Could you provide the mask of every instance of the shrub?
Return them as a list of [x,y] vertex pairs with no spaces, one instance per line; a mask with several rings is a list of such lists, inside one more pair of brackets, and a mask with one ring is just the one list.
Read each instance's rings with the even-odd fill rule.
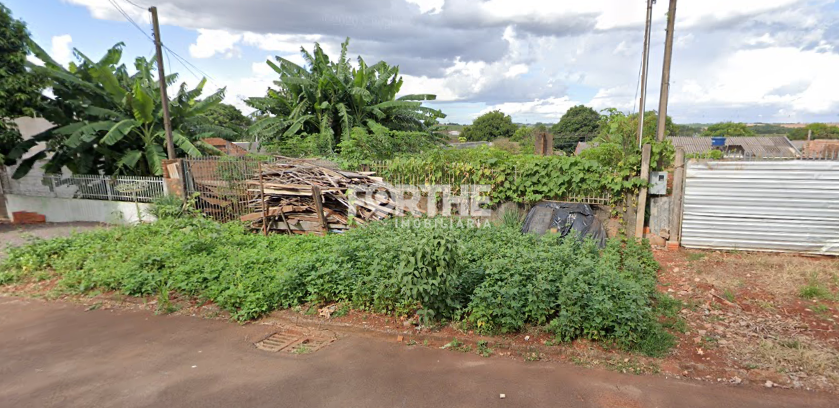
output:
[[371,311],[407,315],[417,314],[423,321],[446,319],[458,320],[482,333],[515,332],[528,325],[543,326],[564,341],[583,338],[606,341],[654,355],[666,349],[668,338],[657,321],[654,307],[657,265],[646,242],[611,240],[602,251],[593,243],[549,234],[542,237],[520,233],[518,225],[485,225],[477,228],[442,219],[403,219],[378,222],[340,234],[317,236],[256,235],[236,223],[220,224],[204,218],[163,218],[157,223],[88,232],[67,237],[40,241],[10,250],[9,257],[0,264],[0,282],[6,283],[52,275],[59,278],[59,288],[72,293],[86,293],[95,289],[116,291],[133,296],[160,296],[164,302],[171,292],[214,302],[240,321],[252,319],[279,308],[288,308],[307,302],[341,302]]

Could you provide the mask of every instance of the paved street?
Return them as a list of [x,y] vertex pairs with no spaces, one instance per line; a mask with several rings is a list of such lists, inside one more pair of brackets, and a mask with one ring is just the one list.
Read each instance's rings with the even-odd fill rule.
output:
[[722,407],[836,407],[834,396],[798,391],[730,386],[671,380],[658,376],[637,376],[577,367],[570,364],[516,361],[405,345],[348,333],[331,345],[312,354],[273,353],[257,349],[252,344],[275,330],[267,325],[246,325],[181,316],[156,316],[146,311],[118,310],[90,310],[75,304],[0,296],[0,407],[240,407],[678,407],[699,406]]

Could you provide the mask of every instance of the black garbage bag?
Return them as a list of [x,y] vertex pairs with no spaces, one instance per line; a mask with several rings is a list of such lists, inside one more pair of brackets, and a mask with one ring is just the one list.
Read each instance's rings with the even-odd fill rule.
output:
[[522,229],[522,233],[534,233],[541,236],[550,230],[554,230],[564,237],[573,231],[582,239],[592,238],[601,248],[605,247],[607,237],[606,232],[601,223],[595,216],[590,206],[586,204],[544,202],[536,205],[529,212],[526,218]]

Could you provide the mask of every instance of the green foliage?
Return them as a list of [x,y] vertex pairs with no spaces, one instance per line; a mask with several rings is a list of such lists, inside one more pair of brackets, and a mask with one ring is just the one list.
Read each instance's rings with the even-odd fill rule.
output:
[[[611,108],[602,119],[600,135],[595,139],[596,147],[584,151],[585,157],[596,160],[602,165],[615,168],[625,178],[640,174],[641,152],[638,142],[638,115],[628,115]],[[675,154],[675,149],[667,139],[661,142],[656,141],[655,137],[656,113],[651,111],[645,114],[643,144],[651,144],[651,170],[663,170],[671,165]],[[675,128],[671,128],[672,122],[668,116],[666,123],[667,133],[675,132]]]
[[348,39],[343,43],[340,59],[332,62],[317,42],[312,53],[300,48],[307,66],[303,68],[279,56],[275,57],[276,62],[266,62],[280,77],[275,83],[279,89],[269,88],[266,96],[250,98],[245,102],[263,115],[249,130],[267,144],[281,145],[318,134],[331,141],[330,150],[350,136],[351,129],[357,127],[371,127],[377,124],[392,130],[409,131],[424,131],[446,115],[437,110],[422,106],[422,101],[434,100],[437,96],[428,94],[413,94],[396,98],[403,83],[398,67],[389,65],[382,61],[370,66],[359,56],[357,69],[352,66],[347,55]]
[[587,140],[588,137],[594,137],[599,131],[601,123],[601,115],[593,109],[582,105],[578,105],[569,109],[561,118],[559,122],[551,127],[550,129],[554,136],[554,145],[555,149],[564,151],[567,153],[573,153],[578,142]]
[[184,200],[174,195],[166,195],[158,198],[153,201],[148,213],[158,219],[164,219],[192,217],[199,217],[202,213],[196,209],[195,204],[199,193],[195,193],[195,195],[186,200]]
[[711,150],[706,152],[700,153],[695,153],[686,155],[686,159],[702,159],[719,160],[724,157],[724,153],[719,150]]
[[[756,135],[787,135],[791,133],[793,129],[779,125],[773,124],[757,124],[749,128],[753,130]],[[804,135],[806,139],[806,131]]]
[[475,119],[471,125],[464,127],[462,135],[469,141],[491,141],[500,138],[512,138],[518,128],[512,121],[511,116],[505,114],[499,110],[495,110],[484,114]]
[[[460,149],[434,150],[418,155],[395,158],[381,174],[386,180],[411,182],[419,185],[428,184],[479,184],[492,186],[490,197],[493,203],[512,201],[520,203],[529,203],[578,195],[602,195],[608,192],[616,202],[622,198],[624,193],[642,185],[642,181],[629,171],[606,167],[595,162],[577,157],[518,155],[491,148],[481,147],[473,149]],[[639,158],[636,168],[641,166]]]
[[237,107],[224,103],[220,103],[212,107],[202,114],[208,121],[211,125],[231,130],[232,132],[228,133],[226,132],[219,135],[223,139],[231,141],[249,140],[248,129],[253,123],[253,119],[244,115]]
[[788,138],[791,140],[806,140],[809,132],[812,131],[812,139],[839,139],[839,126],[829,125],[822,123],[811,123],[802,128],[797,128],[790,131]]
[[[118,43],[96,62],[75,49],[79,63],[70,63],[68,69],[56,62],[38,46],[33,44],[33,53],[44,62],[44,66],[28,65],[32,71],[49,79],[54,97],[49,100],[44,116],[56,126],[18,145],[8,156],[18,159],[40,142],[47,142],[47,152],[38,154],[22,161],[13,177],[20,178],[28,172],[36,160],[44,158],[51,153],[45,168],[49,172],[59,172],[65,167],[77,174],[99,174],[160,175],[162,171],[161,160],[166,158],[162,105],[158,81],[153,75],[156,63],[139,56],[134,63],[135,74],[129,75],[125,64],[120,64],[124,44]],[[222,135],[230,130],[212,125],[203,113],[220,102],[224,96],[224,88],[199,101],[205,81],[201,80],[195,89],[187,90],[185,82],[180,85],[169,104],[176,155],[192,157],[218,153],[215,149],[200,140],[205,137]],[[172,74],[165,79],[171,86],[177,79],[177,74]]]
[[440,137],[430,132],[414,132],[394,131],[378,124],[371,124],[370,128],[355,127],[351,131],[350,135],[339,144],[340,153],[339,157],[349,167],[356,167],[363,162],[378,161],[392,159],[398,154],[415,154],[434,148],[442,142]]
[[523,226],[524,218],[523,213],[517,208],[508,208],[504,210],[501,216],[501,224],[506,228],[512,229],[516,230],[516,229],[520,230]]
[[289,308],[309,302],[315,304],[337,302],[366,310],[407,315],[416,313],[426,320],[455,319],[482,333],[516,331],[527,325],[547,326],[561,341],[582,337],[615,343],[631,350],[662,335],[654,312],[656,272],[658,267],[646,242],[611,240],[603,251],[590,242],[522,234],[517,229],[488,225],[477,228],[430,219],[384,221],[341,234],[322,236],[264,236],[250,233],[236,223],[218,224],[203,218],[165,218],[155,223],[99,230],[35,243],[12,249],[0,266],[0,284],[24,280],[46,272],[60,278],[59,288],[72,293],[112,290],[134,296],[158,296],[164,304],[172,293],[214,302],[238,320],[252,319],[279,308]]
[[10,10],[0,2],[0,94],[0,164],[12,165],[17,160],[6,157],[16,145],[22,141],[21,135],[12,119],[23,116],[35,116],[42,109],[42,100],[41,91],[45,86],[43,77],[35,74],[26,69],[26,58],[30,51],[30,45],[31,41],[25,23],[12,17]]
[[702,136],[754,136],[756,132],[743,123],[725,122],[714,124],[709,126],[706,130],[702,132]]
[[532,143],[533,140],[534,128],[532,128],[527,126],[523,126],[518,128],[510,138],[510,141],[515,142],[528,142],[528,141]]
[[818,275],[814,273],[811,276],[807,284],[799,289],[799,296],[802,298],[811,300],[818,299],[832,299],[832,294],[828,288],[818,279]]

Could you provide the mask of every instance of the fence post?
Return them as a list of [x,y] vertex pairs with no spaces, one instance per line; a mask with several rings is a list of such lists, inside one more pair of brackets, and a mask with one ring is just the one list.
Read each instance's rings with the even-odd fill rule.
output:
[[685,158],[685,153],[683,147],[677,147],[675,156],[673,186],[670,213],[670,238],[667,244],[668,248],[676,249],[680,246],[681,236],[682,208],[684,197]]
[[645,183],[641,189],[638,198],[636,214],[635,233],[635,238],[643,238],[644,232],[644,226],[646,207],[648,188],[650,167],[651,151],[651,144],[645,144],[642,149],[641,178]]

